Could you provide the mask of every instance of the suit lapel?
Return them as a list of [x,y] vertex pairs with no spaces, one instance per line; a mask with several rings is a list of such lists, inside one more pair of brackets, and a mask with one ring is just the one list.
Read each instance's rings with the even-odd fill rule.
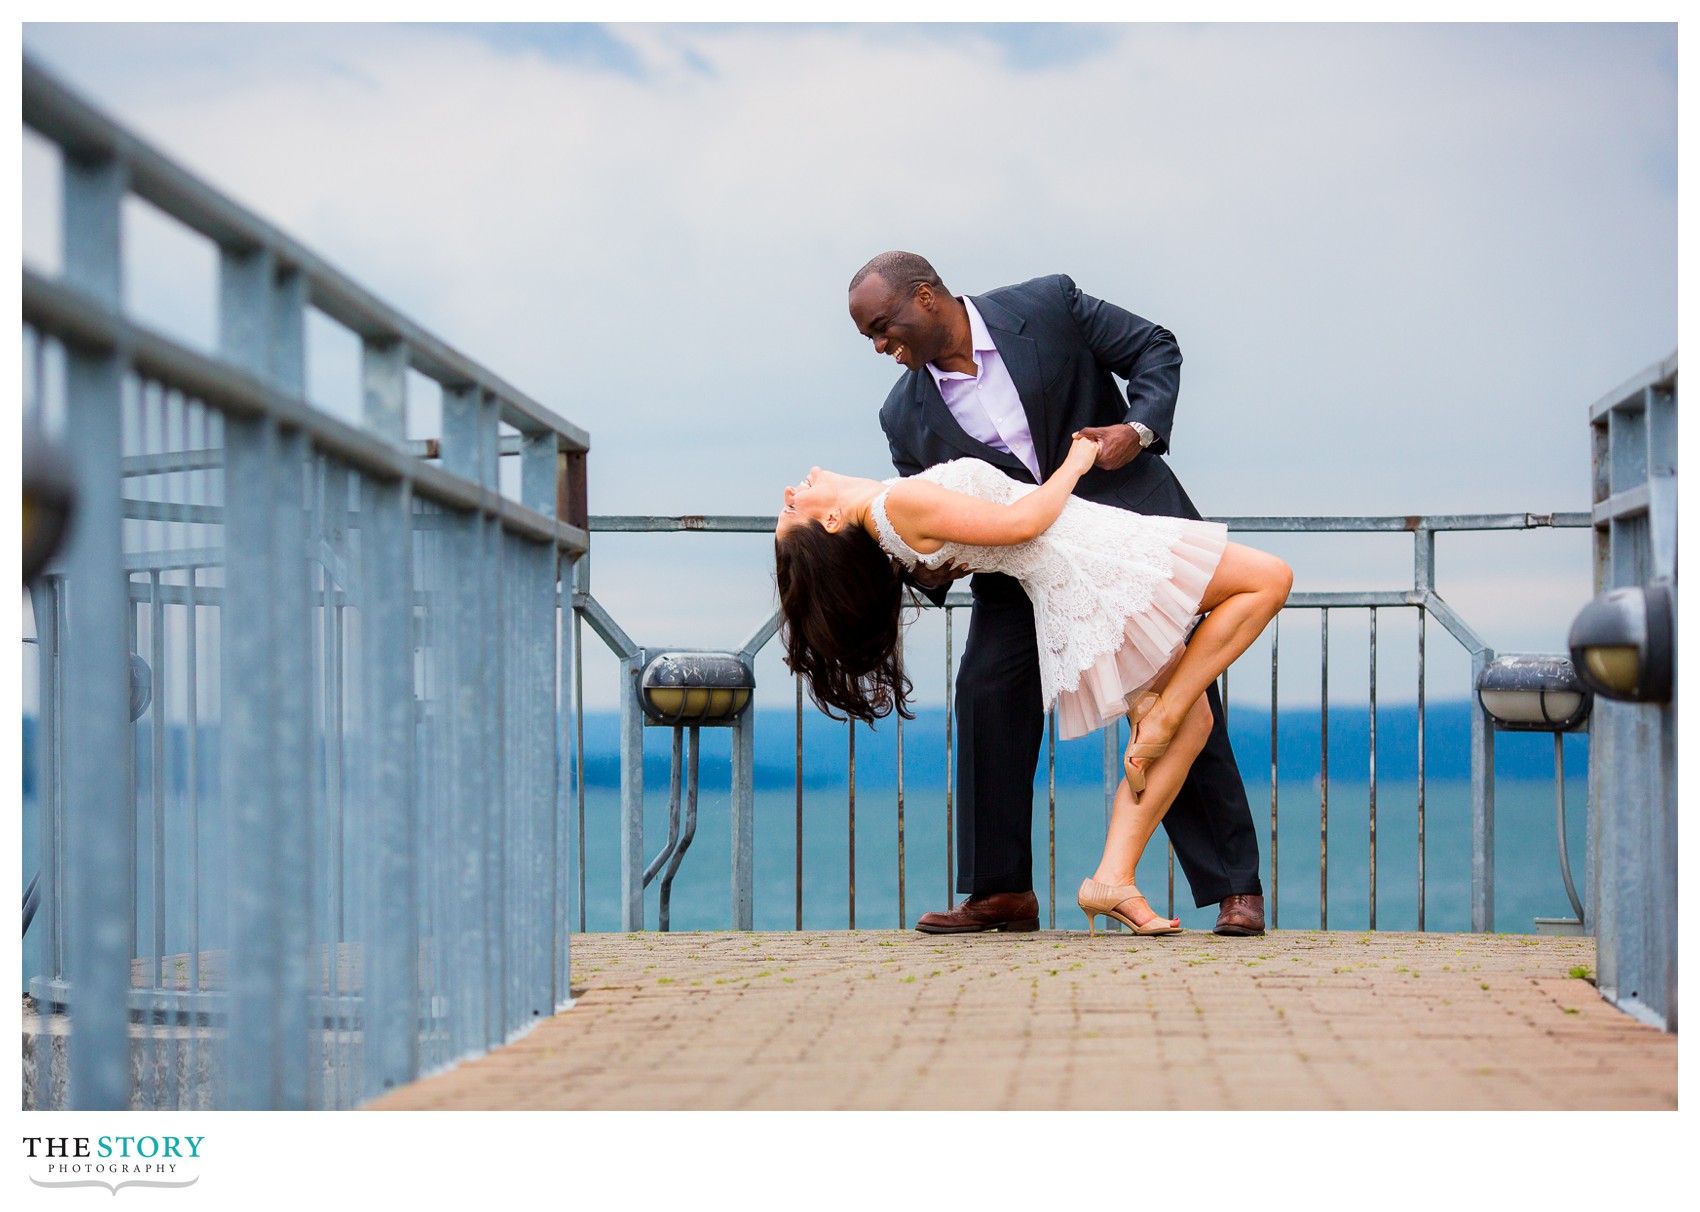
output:
[[1042,476],[1048,476],[1054,469],[1048,437],[1046,400],[1042,388],[1036,342],[1020,333],[1026,323],[1022,317],[989,297],[971,296],[992,338],[1016,388],[1027,418]]

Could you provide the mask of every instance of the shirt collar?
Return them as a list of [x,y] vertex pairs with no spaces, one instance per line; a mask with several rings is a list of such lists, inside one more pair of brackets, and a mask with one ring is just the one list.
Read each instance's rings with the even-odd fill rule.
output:
[[[964,304],[969,320],[972,350],[976,356],[975,361],[983,373],[985,360],[977,355],[986,352],[996,352],[996,346],[971,298],[967,296],[958,296],[959,300]],[[965,372],[944,372],[930,362],[925,365],[936,383],[948,380],[964,380],[976,377]]]

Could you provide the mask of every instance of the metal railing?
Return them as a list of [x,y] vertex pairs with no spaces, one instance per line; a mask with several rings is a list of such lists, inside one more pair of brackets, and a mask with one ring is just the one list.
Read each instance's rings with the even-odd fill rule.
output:
[[[58,422],[77,474],[76,523],[68,547],[33,588],[39,659],[40,974],[29,982],[38,1010],[24,1098],[31,1107],[345,1107],[504,1040],[568,1000],[567,829],[557,688],[569,675],[558,629],[560,569],[587,549],[583,480],[588,435],[457,352],[83,102],[25,59],[22,120],[58,148],[62,163],[63,274],[23,273],[27,397],[36,413]],[[217,351],[202,354],[137,322],[122,309],[123,207],[142,198],[212,244],[218,261]],[[310,405],[304,391],[310,308],[353,332],[361,345],[361,417],[350,425]],[[410,377],[441,391],[442,433],[425,450],[407,440]],[[500,457],[520,462],[518,499],[501,493]]]
[[[1329,621],[1345,611],[1367,614],[1369,635],[1368,912],[1370,929],[1377,928],[1377,773],[1376,765],[1378,621],[1382,611],[1408,611],[1416,617],[1416,918],[1419,931],[1427,928],[1426,814],[1427,622],[1432,617],[1471,660],[1470,732],[1471,923],[1475,931],[1494,930],[1495,836],[1494,724],[1474,695],[1475,682],[1496,654],[1436,590],[1435,543],[1437,534],[1588,527],[1589,513],[1374,516],[1370,517],[1217,517],[1235,534],[1409,534],[1413,540],[1411,583],[1388,589],[1333,592],[1293,592],[1281,616],[1306,611],[1318,616],[1321,641],[1320,868],[1318,893],[1321,929],[1328,928],[1329,690]],[[643,881],[631,878],[643,854],[642,722],[632,701],[623,707],[620,823],[624,864],[621,929],[644,929]],[[1270,765],[1266,883],[1271,924],[1279,926],[1281,833],[1279,715],[1281,617],[1270,626]],[[734,928],[749,928],[753,893],[751,748],[733,759],[733,848]],[[592,534],[715,533],[772,533],[774,516],[693,515],[684,517],[591,516]],[[940,609],[944,615],[945,659],[944,866],[948,889],[954,888],[954,614],[972,604],[970,594],[954,590]],[[590,591],[588,560],[578,565],[573,598],[575,645],[582,645],[582,624],[588,623],[629,670],[641,666],[641,649]],[[1048,924],[1055,927],[1057,806],[1055,718],[1048,721],[1043,779],[1046,789]],[[800,680],[794,689],[796,734],[794,928],[803,926],[803,745],[804,697]],[[895,717],[898,924],[908,925],[904,722]],[[845,926],[856,927],[856,725],[850,725],[846,749],[848,899]],[[579,929],[585,929],[585,780],[581,742],[577,775]],[[1103,788],[1106,820],[1120,774],[1120,743],[1114,728],[1103,733]],[[778,629],[775,611],[735,651],[751,661]],[[583,664],[575,659],[575,702],[583,726]],[[1168,854],[1168,912],[1175,911],[1174,855]]]
[[[1677,707],[1674,693],[1668,703],[1595,702],[1600,761],[1590,765],[1590,796],[1597,809],[1590,817],[1590,899],[1597,908],[1598,986],[1603,996],[1630,1014],[1672,1032],[1678,1028]],[[1593,548],[1596,591],[1663,584],[1675,593],[1677,573],[1678,391],[1675,353],[1602,398],[1589,412],[1593,454]]]

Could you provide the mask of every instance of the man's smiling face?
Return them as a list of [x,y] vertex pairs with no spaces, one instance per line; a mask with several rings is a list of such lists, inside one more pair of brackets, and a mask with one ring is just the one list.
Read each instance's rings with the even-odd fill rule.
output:
[[907,291],[894,288],[878,275],[870,274],[849,294],[850,314],[859,331],[871,340],[877,353],[888,354],[907,370],[918,370],[941,354],[948,342],[949,330],[937,306],[938,299],[931,286],[923,283]]

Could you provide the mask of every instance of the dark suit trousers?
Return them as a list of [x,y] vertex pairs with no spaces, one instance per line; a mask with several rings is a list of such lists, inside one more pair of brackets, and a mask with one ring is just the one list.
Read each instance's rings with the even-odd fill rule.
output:
[[[975,602],[955,693],[960,732],[957,762],[958,810],[958,892],[975,894],[1032,889],[1032,784],[1045,730],[1034,620],[1030,602],[1016,580],[998,574],[979,574],[972,581]],[[1217,689],[1213,686],[1207,694],[1215,720],[1214,729],[1163,823],[1198,906],[1213,904],[1234,893],[1260,894],[1258,846],[1243,785],[1231,750]]]

